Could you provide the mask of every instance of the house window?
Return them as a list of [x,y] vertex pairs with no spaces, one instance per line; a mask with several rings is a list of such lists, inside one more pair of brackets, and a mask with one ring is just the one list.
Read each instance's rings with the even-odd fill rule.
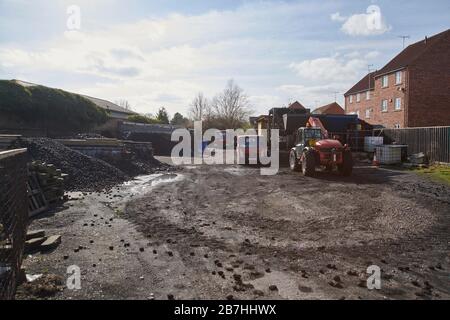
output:
[[382,77],[382,86],[383,88],[388,87],[388,76],[386,75]]
[[394,128],[396,129],[400,129],[400,124],[396,123],[398,124],[394,124]]
[[395,110],[401,110],[401,98],[396,98],[395,101]]
[[350,95],[349,98],[349,103],[352,103],[353,101],[353,95]]
[[402,82],[402,73],[401,71],[397,71],[395,75],[395,80],[396,78],[395,83],[397,84],[401,84]]
[[381,109],[382,112],[387,112],[388,110],[388,100],[382,100]]
[[371,109],[366,109],[365,113],[365,117],[368,118],[370,118],[370,115]]
[[366,94],[366,100],[370,100],[370,91],[367,91]]
[[359,92],[356,96],[356,102],[360,102],[361,98],[360,94]]

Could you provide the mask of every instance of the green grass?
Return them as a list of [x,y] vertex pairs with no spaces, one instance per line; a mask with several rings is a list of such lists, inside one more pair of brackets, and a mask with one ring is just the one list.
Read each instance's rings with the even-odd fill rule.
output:
[[156,119],[152,118],[142,115],[130,115],[127,120],[131,121],[132,122],[148,124],[162,124],[162,122]]
[[49,130],[73,132],[81,132],[86,131],[95,126],[106,122],[108,117],[106,111],[100,108],[90,101],[79,95],[56,89],[40,86],[24,87],[13,81],[4,80],[0,80],[0,118],[8,120],[9,124],[23,127],[42,128]]
[[415,169],[414,171],[421,175],[422,175],[426,176],[435,181],[441,182],[450,185],[450,166],[440,165],[436,165],[426,168]]

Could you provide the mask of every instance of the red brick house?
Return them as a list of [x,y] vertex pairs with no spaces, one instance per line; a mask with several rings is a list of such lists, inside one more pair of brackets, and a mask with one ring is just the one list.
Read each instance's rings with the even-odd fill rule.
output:
[[345,112],[344,110],[338,103],[334,102],[318,108],[311,112],[314,114],[325,114],[336,115],[345,114]]
[[445,126],[450,125],[450,29],[441,33],[408,46],[380,70],[368,74],[344,94],[345,98],[345,113],[350,114],[358,114],[360,118],[373,125],[382,125],[388,128],[395,128],[433,126]]
[[296,101],[295,102],[290,104],[288,107],[289,109],[294,110],[301,110],[305,109],[306,111],[306,109],[300,102]]

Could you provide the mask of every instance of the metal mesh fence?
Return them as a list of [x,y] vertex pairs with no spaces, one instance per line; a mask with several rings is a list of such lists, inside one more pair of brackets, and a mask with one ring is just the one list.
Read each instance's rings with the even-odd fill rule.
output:
[[385,143],[389,143],[394,141],[398,144],[403,144],[408,145],[408,155],[423,152],[431,162],[441,162],[450,163],[450,127],[425,127],[423,128],[388,129],[383,129],[382,132],[385,138]]
[[20,149],[0,152],[0,300],[13,299],[15,293],[17,278],[21,266],[28,219],[28,202],[26,182],[27,182],[27,156],[26,149]]

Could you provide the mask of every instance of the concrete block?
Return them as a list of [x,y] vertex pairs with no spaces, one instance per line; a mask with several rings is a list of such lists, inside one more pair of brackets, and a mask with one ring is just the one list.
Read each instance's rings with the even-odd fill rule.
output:
[[40,237],[42,238],[34,238],[26,241],[25,244],[25,251],[28,252],[33,251],[39,248],[39,246],[47,239],[44,237]]
[[26,240],[28,240],[36,238],[41,238],[45,237],[45,230],[31,230],[33,231],[28,231],[26,236]]
[[40,249],[43,251],[49,250],[54,248],[58,246],[61,242],[61,236],[59,235],[54,235],[49,237],[40,245]]

